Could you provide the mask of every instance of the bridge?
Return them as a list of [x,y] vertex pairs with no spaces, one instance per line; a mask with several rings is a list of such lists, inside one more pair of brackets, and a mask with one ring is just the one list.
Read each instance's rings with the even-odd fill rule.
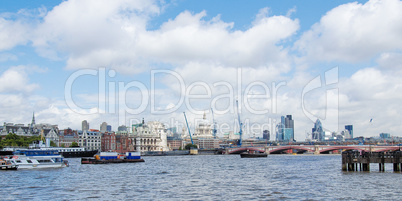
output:
[[341,151],[355,150],[359,151],[372,152],[381,152],[398,151],[402,151],[401,146],[386,146],[364,145],[354,145],[350,146],[342,145],[285,145],[281,146],[276,146],[254,147],[255,146],[247,147],[240,147],[228,148],[225,150],[225,154],[238,154],[242,152],[251,151],[259,152],[263,153],[264,152],[270,154],[296,153],[303,153],[307,152],[317,154],[339,153]]

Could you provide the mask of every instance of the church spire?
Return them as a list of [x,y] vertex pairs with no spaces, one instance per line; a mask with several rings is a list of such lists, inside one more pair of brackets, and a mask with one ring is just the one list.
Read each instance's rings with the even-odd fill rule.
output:
[[31,124],[32,128],[35,124],[35,116],[33,111],[33,115]]

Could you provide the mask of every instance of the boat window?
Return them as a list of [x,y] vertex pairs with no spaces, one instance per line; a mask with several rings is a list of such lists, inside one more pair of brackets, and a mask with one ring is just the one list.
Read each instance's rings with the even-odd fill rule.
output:
[[39,163],[51,163],[52,161],[48,159],[46,160],[38,160]]
[[31,160],[27,160],[28,163],[32,163],[32,161]]
[[21,163],[21,160],[16,160],[17,163]]

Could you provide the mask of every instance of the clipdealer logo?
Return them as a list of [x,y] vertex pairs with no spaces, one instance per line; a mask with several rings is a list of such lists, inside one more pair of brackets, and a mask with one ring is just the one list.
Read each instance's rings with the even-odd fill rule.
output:
[[[237,75],[235,83],[223,80],[212,83],[201,81],[197,81],[186,85],[185,80],[179,73],[171,70],[151,70],[150,73],[149,83],[144,83],[137,80],[127,81],[109,81],[117,75],[113,69],[99,68],[97,69],[83,69],[76,71],[69,76],[66,82],[64,91],[66,104],[74,112],[85,115],[92,114],[118,114],[119,125],[125,125],[127,114],[133,115],[137,115],[147,111],[152,115],[161,115],[174,113],[176,111],[184,109],[194,114],[203,114],[204,110],[197,109],[197,105],[191,103],[195,100],[207,100],[214,113],[219,115],[238,112],[234,102],[239,101],[239,113],[246,112],[254,115],[277,114],[277,102],[278,90],[288,84],[284,81],[278,82],[266,83],[262,81],[255,81],[245,84],[243,82],[242,68],[237,68]],[[79,87],[73,82],[89,78],[86,76],[97,77],[97,83],[92,83],[98,86],[97,96],[98,104],[92,109],[84,108],[74,101],[73,88]],[[174,86],[176,94],[173,103],[170,107],[157,107],[157,82],[161,77],[165,79],[169,78],[169,84]],[[130,107],[126,98],[129,90],[137,92],[136,103],[137,107]],[[262,99],[267,100],[267,105],[258,107],[252,103],[253,99]],[[216,107],[218,101],[224,101],[227,103],[226,107]],[[252,91],[258,88],[261,93],[256,94]],[[219,89],[225,89],[226,93],[221,93]],[[203,89],[201,93],[199,89]]]
[[[338,131],[339,123],[339,91],[338,84],[339,80],[338,71],[338,67],[334,67],[324,73],[324,76],[320,75],[317,76],[305,85],[302,92],[301,97],[301,103],[303,112],[307,118],[314,122],[318,119],[320,119],[324,129],[330,131]],[[307,106],[306,95],[309,93],[319,89],[324,89],[326,94],[325,95],[325,99],[326,103],[323,109],[325,114],[321,117],[313,111],[307,109],[306,104]]]

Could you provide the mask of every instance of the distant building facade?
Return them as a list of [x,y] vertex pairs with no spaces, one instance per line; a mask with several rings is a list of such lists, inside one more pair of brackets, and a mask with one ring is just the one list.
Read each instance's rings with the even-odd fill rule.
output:
[[131,137],[126,135],[118,135],[117,133],[113,132],[107,132],[102,134],[102,143],[101,150],[104,151],[111,151],[121,153],[135,151],[135,148],[133,144],[134,138]]
[[184,147],[182,147],[182,144],[183,140],[179,138],[171,137],[167,137],[167,145],[170,151],[182,149],[184,149]]
[[217,138],[200,138],[196,140],[194,141],[196,141],[196,145],[197,145],[199,149],[213,149],[218,148],[220,147],[219,142],[221,141]]
[[227,132],[229,133],[224,133],[223,135],[223,139],[232,140],[236,140],[240,139],[240,135],[239,133],[235,133],[232,131]]
[[68,129],[61,130],[59,133],[59,146],[69,147],[72,146],[72,143],[75,142],[79,144],[79,139],[78,132],[75,130],[70,129],[72,128],[66,128]]
[[117,147],[116,144],[116,137],[115,133],[109,133],[107,132],[102,134],[101,143],[101,151],[115,151]]
[[391,138],[391,137],[390,133],[380,133],[380,138],[382,139],[386,139]]

